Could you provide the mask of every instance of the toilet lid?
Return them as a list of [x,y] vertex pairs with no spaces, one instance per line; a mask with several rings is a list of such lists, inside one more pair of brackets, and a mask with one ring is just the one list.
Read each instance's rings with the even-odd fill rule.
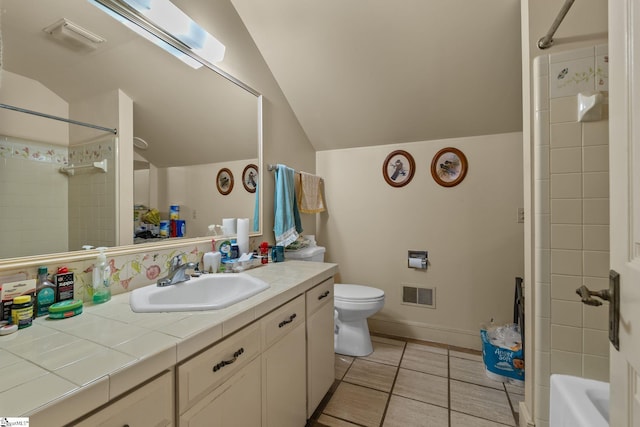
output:
[[355,300],[360,301],[364,301],[379,300],[384,298],[384,291],[376,288],[361,285],[345,284],[334,284],[334,299],[339,300],[347,300],[351,301]]

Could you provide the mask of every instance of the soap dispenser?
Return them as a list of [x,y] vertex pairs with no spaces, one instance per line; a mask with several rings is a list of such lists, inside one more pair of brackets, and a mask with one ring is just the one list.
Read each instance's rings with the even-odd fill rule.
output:
[[110,266],[108,265],[106,257],[104,253],[105,247],[99,247],[98,250],[100,251],[93,269],[93,303],[98,304],[106,302],[111,299],[110,282]]

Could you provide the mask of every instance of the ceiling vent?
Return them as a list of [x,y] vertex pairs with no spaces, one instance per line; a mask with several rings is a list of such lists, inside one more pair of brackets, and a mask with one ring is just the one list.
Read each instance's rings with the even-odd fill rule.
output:
[[43,31],[51,36],[56,42],[60,43],[69,48],[76,51],[82,51],[93,50],[106,41],[107,40],[64,18],[63,18],[43,29]]

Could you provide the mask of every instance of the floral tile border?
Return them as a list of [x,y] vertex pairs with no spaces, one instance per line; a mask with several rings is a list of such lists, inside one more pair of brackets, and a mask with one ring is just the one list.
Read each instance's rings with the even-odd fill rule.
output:
[[[606,45],[602,45],[580,50],[576,53],[572,52],[561,53],[550,56],[549,73],[549,94],[550,98],[556,98],[576,95],[581,92],[608,91],[608,65],[609,59]],[[584,54],[590,52],[589,56]]]
[[9,137],[0,137],[0,158],[13,158],[34,161],[50,163],[63,165],[67,163],[68,155],[68,151],[67,147],[25,140]]

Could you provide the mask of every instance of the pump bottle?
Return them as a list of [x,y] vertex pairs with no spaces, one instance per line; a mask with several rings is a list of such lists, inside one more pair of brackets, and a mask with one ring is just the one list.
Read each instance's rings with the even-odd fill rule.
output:
[[93,270],[93,303],[98,304],[106,302],[111,299],[110,280],[111,271],[104,253],[105,247],[96,248],[100,251],[97,257]]

